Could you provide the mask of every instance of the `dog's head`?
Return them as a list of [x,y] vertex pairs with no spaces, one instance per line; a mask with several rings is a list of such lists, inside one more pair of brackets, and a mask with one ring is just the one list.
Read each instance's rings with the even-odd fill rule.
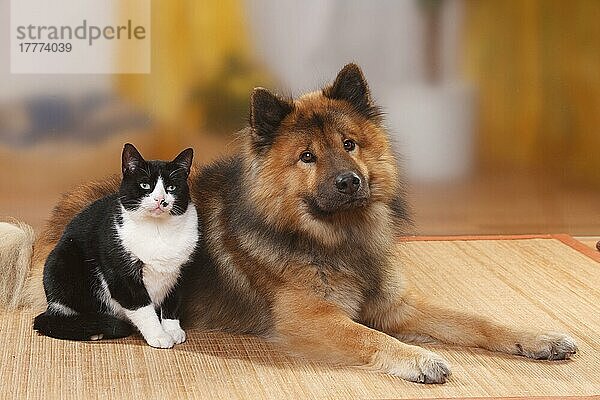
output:
[[279,221],[290,221],[295,225],[317,221],[332,224],[366,213],[376,204],[391,204],[399,192],[397,164],[386,132],[382,125],[382,117],[378,107],[373,103],[367,83],[360,68],[354,64],[348,64],[339,72],[334,82],[320,91],[307,94],[295,100],[282,98],[260,87],[252,92],[249,136],[246,141],[247,158],[254,160],[250,166],[250,177],[254,200]]

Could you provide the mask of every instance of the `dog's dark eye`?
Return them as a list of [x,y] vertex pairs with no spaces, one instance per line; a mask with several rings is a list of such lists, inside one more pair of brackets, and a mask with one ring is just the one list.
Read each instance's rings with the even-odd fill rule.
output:
[[316,161],[316,156],[312,153],[308,151],[304,151],[306,152],[301,153],[300,158],[301,161],[305,163],[312,163]]
[[344,148],[347,152],[352,151],[355,149],[356,145],[354,141],[349,139],[347,139],[343,141]]

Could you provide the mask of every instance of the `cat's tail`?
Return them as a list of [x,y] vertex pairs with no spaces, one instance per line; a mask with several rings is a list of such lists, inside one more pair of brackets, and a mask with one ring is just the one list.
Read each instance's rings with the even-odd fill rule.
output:
[[29,225],[16,221],[0,221],[0,310],[9,309],[18,307],[26,296],[27,288],[26,282],[28,278],[32,261],[33,245],[35,237],[33,230]]
[[105,339],[113,339],[126,337],[130,335],[134,332],[133,326],[127,322],[110,315],[98,313],[65,315],[53,313],[47,311],[34,318],[33,329],[44,335],[51,337],[61,339],[83,341]]

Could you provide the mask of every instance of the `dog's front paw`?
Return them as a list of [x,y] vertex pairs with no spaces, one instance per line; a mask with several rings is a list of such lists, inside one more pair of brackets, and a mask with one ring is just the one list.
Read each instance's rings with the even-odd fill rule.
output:
[[163,319],[161,324],[166,333],[167,333],[172,337],[176,344],[180,344],[186,341],[186,335],[184,330],[180,326],[179,320],[167,319]]
[[175,341],[173,337],[166,332],[163,331],[155,335],[145,337],[146,342],[151,346],[157,348],[173,348]]
[[449,363],[444,359],[435,353],[431,353],[428,355],[420,357],[417,363],[418,368],[420,369],[420,373],[416,382],[423,383],[445,383],[451,373]]
[[519,354],[530,358],[542,360],[561,360],[568,359],[577,352],[577,346],[575,341],[573,338],[566,334],[554,332],[548,332],[537,335],[531,340],[516,344]]
[[439,383],[445,383],[448,378],[451,374],[449,363],[442,357],[432,352],[422,349],[410,358],[401,360],[395,364],[389,372],[393,375],[399,376],[405,379],[413,382],[430,384]]

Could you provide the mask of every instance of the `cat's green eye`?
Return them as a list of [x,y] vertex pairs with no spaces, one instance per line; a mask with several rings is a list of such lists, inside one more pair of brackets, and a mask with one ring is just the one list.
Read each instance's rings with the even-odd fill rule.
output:
[[140,187],[145,190],[149,190],[150,188],[150,184],[146,183],[140,183]]
[[176,186],[172,185],[168,185],[170,186],[167,186],[166,190],[169,192],[171,192],[175,190],[176,188]]

